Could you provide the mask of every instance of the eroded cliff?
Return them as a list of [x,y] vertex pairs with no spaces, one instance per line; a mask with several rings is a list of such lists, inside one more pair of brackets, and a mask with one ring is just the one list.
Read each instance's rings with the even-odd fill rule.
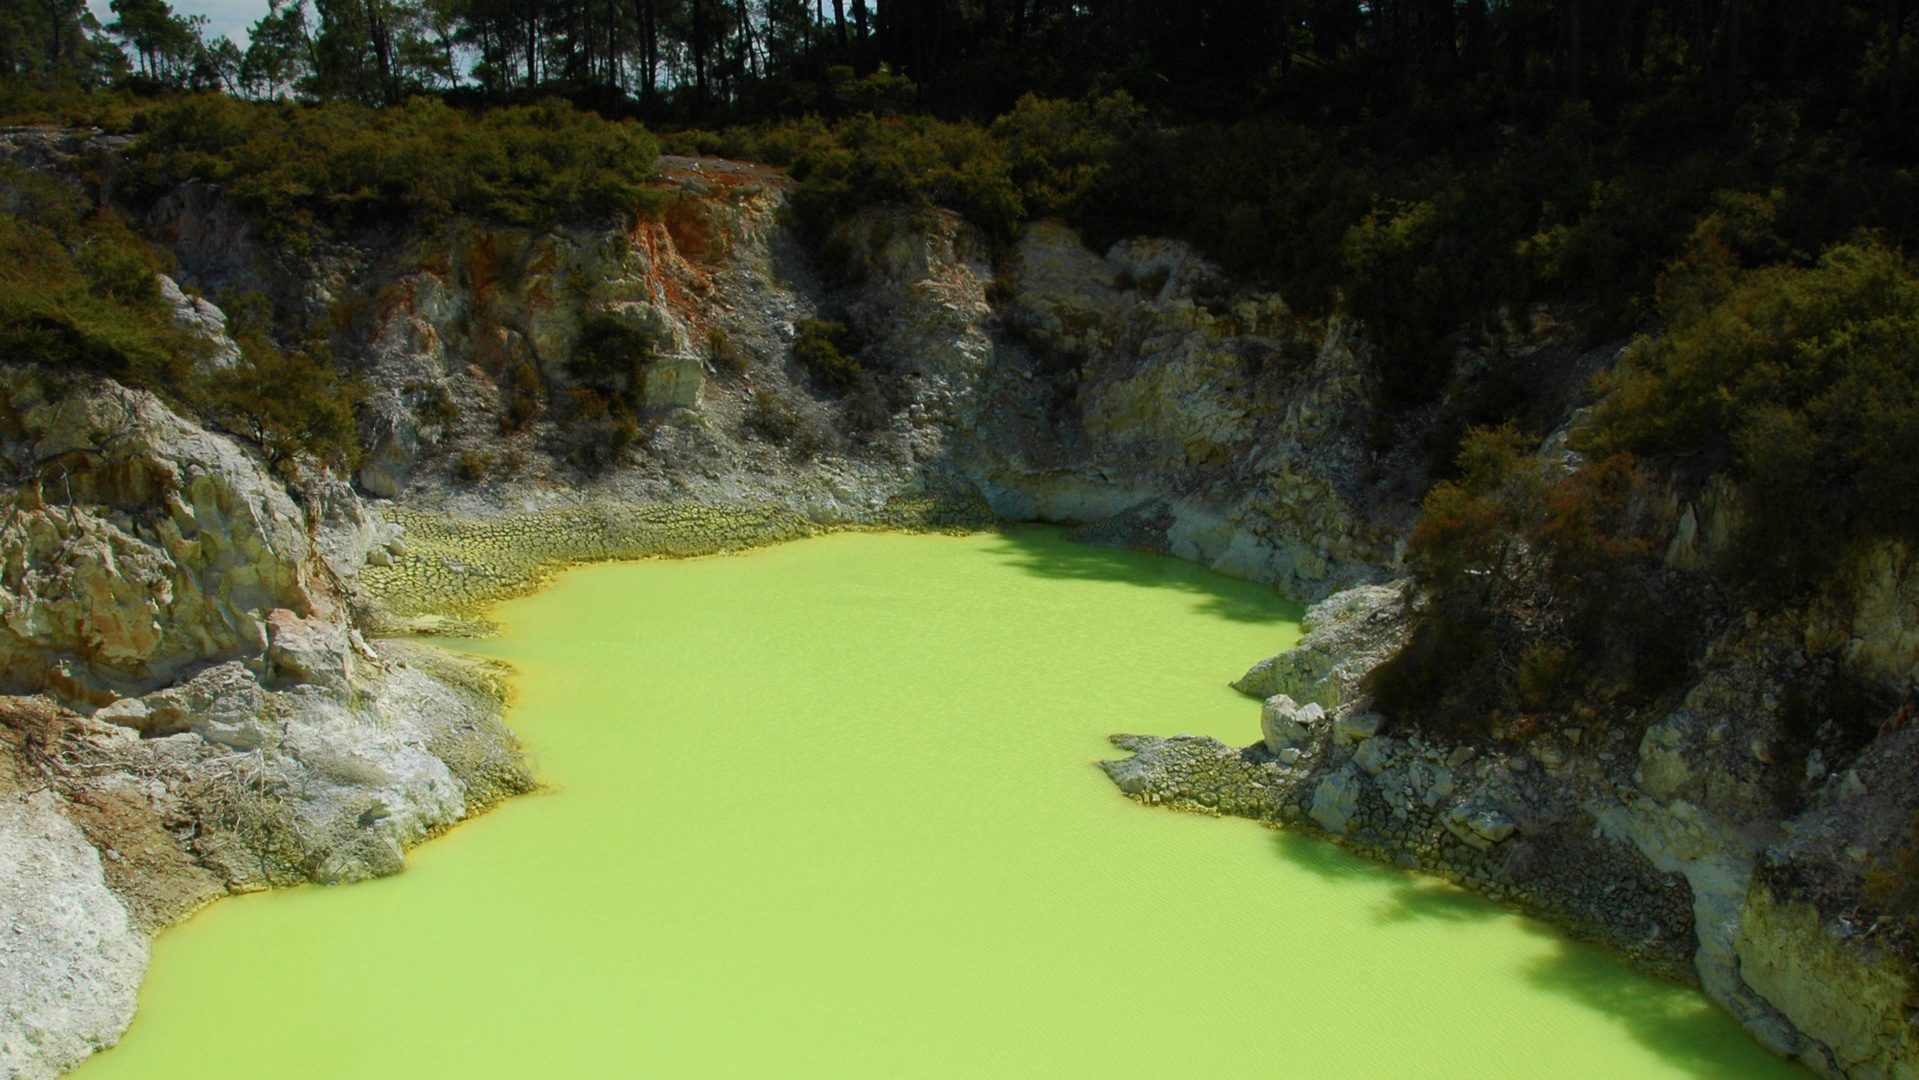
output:
[[[1382,416],[1366,329],[1346,319],[1302,319],[1279,296],[1232,280],[1182,244],[1140,238],[1094,253],[1062,224],[1041,221],[1000,245],[946,211],[869,208],[809,240],[787,218],[788,181],[763,166],[668,157],[660,215],[534,231],[470,221],[433,233],[327,237],[300,256],[263,245],[217,187],[190,183],[149,208],[148,224],[177,257],[176,320],[214,344],[204,363],[231,362],[221,289],[259,289],[290,319],[326,318],[339,365],[366,380],[359,468],[347,479],[308,463],[275,473],[246,445],[117,385],[14,366],[3,378],[5,452],[18,477],[0,538],[6,558],[0,672],[15,692],[5,723],[21,812],[0,825],[25,875],[0,884],[0,901],[55,890],[88,919],[36,921],[15,946],[84,976],[85,995],[38,976],[14,983],[0,1049],[25,1076],[66,1067],[125,1027],[150,930],[227,891],[394,872],[405,846],[532,784],[499,717],[499,672],[384,633],[484,632],[484,608],[582,560],[722,552],[838,528],[968,528],[1003,519],[1061,522],[1080,540],[1172,554],[1312,603],[1305,640],[1234,684],[1263,702],[1264,743],[1243,750],[1193,738],[1122,737],[1132,756],[1105,767],[1139,801],[1314,830],[1395,865],[1445,877],[1614,946],[1652,972],[1699,982],[1769,1045],[1838,1076],[1911,1074],[1912,949],[1866,911],[1872,871],[1896,856],[1913,816],[1904,712],[1877,720],[1872,739],[1798,730],[1790,687],[1820,664],[1903,695],[1919,655],[1919,604],[1903,549],[1877,552],[1845,595],[1817,608],[1723,622],[1683,692],[1645,715],[1593,711],[1494,739],[1393,727],[1372,705],[1371,673],[1403,647],[1424,609],[1402,561],[1420,495],[1468,402]],[[1540,310],[1456,343],[1461,402],[1492,355],[1537,375],[1547,457],[1559,460],[1588,376],[1616,356]],[[1721,478],[1648,511],[1673,574],[1698,573],[1726,543],[1739,495]],[[795,348],[835,334],[855,375],[836,382]],[[57,138],[35,163],[59,170]],[[1782,768],[1804,780],[1781,796]]]

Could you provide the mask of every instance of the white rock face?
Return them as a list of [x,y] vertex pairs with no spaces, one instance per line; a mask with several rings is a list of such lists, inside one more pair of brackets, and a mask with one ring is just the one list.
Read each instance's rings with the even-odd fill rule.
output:
[[11,493],[12,510],[0,530],[0,677],[16,692],[54,688],[69,699],[105,705],[115,697],[164,685],[191,666],[263,652],[267,639],[266,612],[282,607],[306,614],[333,611],[336,593],[314,553],[303,514],[276,479],[230,440],[213,434],[167,410],[154,396],[104,382],[84,393],[61,393],[30,368],[0,370],[0,408],[14,427],[6,441],[10,457],[33,464],[32,478]]
[[206,366],[214,368],[227,368],[238,362],[242,356],[239,347],[226,332],[227,317],[221,309],[203,298],[188,296],[170,276],[158,275],[162,296],[174,309],[173,324],[201,338],[207,345]]
[[1314,793],[1309,813],[1313,820],[1327,831],[1336,834],[1346,834],[1357,807],[1360,790],[1357,776],[1349,766],[1321,780]]
[[114,1045],[132,1019],[149,952],[147,936],[131,926],[125,906],[105,885],[99,855],[78,828],[61,815],[51,794],[41,792],[28,796],[0,795],[0,1073],[22,1080],[43,1080],[73,1068],[95,1051]]
[[1132,240],[1096,255],[1068,227],[1048,220],[1027,227],[1014,254],[995,280],[962,255],[948,258],[931,246],[923,286],[892,290],[888,318],[968,342],[955,328],[987,314],[981,286],[990,279],[1013,290],[1000,308],[990,365],[944,365],[942,377],[962,372],[974,407],[956,415],[956,454],[966,475],[1000,514],[1078,525],[1091,542],[1161,551],[1241,579],[1273,584],[1288,596],[1308,601],[1380,575],[1392,546],[1375,521],[1398,512],[1367,506],[1370,459],[1363,437],[1371,401],[1364,344],[1349,322],[1304,323],[1278,295],[1237,289],[1188,245],[1166,240]]

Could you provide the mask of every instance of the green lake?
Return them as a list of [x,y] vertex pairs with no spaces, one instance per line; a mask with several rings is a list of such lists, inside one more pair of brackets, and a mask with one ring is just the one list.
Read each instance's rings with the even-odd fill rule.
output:
[[378,882],[230,898],[159,938],[138,1018],[122,1044],[81,1069],[82,1080],[199,1078],[1061,1077],[1522,1078],[1799,1077],[1695,993],[1636,975],[1606,956],[1443,884],[1369,866],[1326,844],[1236,821],[1145,809],[1122,797],[1095,766],[1109,732],[1207,733],[1241,745],[1258,738],[1258,706],[1224,684],[1297,637],[1296,614],[1265,590],[1168,560],[1071,545],[1036,530],[967,537],[843,534],[734,557],[585,567],[496,612],[507,632],[470,647],[516,665],[519,696],[510,716],[549,785],[412,852],[408,873]]

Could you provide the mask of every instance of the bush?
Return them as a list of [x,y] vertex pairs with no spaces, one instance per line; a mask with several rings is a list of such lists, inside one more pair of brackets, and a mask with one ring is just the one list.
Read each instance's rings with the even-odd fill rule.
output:
[[1738,587],[1757,599],[1781,599],[1821,585],[1865,542],[1919,538],[1919,345],[1919,275],[1901,254],[1871,242],[1835,246],[1811,266],[1784,265],[1742,272],[1722,241],[1710,237],[1703,252],[1675,268],[1664,289],[1668,332],[1639,341],[1602,385],[1608,395],[1579,444],[1597,456],[1628,451],[1675,459],[1702,473],[1726,468],[1740,484],[1743,520],[1727,570]]
[[566,391],[567,411],[562,424],[566,439],[568,459],[589,475],[595,475],[621,462],[629,450],[641,437],[641,425],[635,414],[611,401],[605,394],[587,387],[573,387]]
[[657,351],[657,336],[652,332],[634,327],[619,319],[606,315],[590,315],[584,320],[572,355],[565,364],[566,373],[581,385],[600,394],[615,407],[627,412],[637,412],[644,400],[647,368]]
[[1042,100],[1029,94],[990,127],[929,117],[859,115],[832,123],[813,117],[752,129],[685,133],[668,139],[676,153],[706,153],[762,161],[787,169],[799,183],[792,196],[792,207],[813,236],[823,237],[832,224],[875,204],[951,208],[996,238],[1010,239],[1021,224],[1038,216],[1070,212],[1080,201],[1118,139],[1139,124],[1143,113],[1124,93],[1081,101]]
[[117,378],[130,385],[172,391],[183,386],[203,345],[172,326],[172,311],[161,297],[156,274],[171,268],[171,258],[145,241],[119,213],[91,208],[75,187],[10,165],[0,167],[0,209],[0,236],[0,358],[92,372]]
[[536,365],[531,362],[520,362],[508,372],[506,389],[507,405],[500,421],[502,434],[523,432],[541,412],[544,398],[544,386]]
[[454,464],[454,474],[461,483],[470,485],[478,482],[491,470],[494,464],[493,458],[485,453],[469,449],[461,451]]
[[461,418],[460,410],[450,397],[444,387],[436,383],[410,381],[403,387],[408,396],[412,397],[411,411],[417,423],[423,428],[436,428],[444,435],[453,434]]
[[797,363],[821,389],[834,394],[843,394],[858,386],[864,373],[859,363],[842,350],[852,348],[852,336],[845,324],[807,318],[799,323],[793,349]]
[[1458,733],[1504,730],[1587,697],[1638,702],[1665,692],[1684,674],[1695,645],[1669,612],[1674,605],[1658,593],[1660,578],[1635,508],[1644,504],[1636,461],[1623,454],[1567,472],[1530,452],[1532,440],[1508,426],[1469,433],[1459,457],[1460,479],[1438,483],[1424,500],[1424,516],[1409,542],[1408,559],[1429,603],[1406,649],[1375,672],[1374,689],[1383,708],[1395,717]]
[[723,329],[715,327],[708,331],[708,361],[716,373],[737,378],[744,375],[750,367],[750,360],[746,353],[737,345]]
[[337,468],[352,469],[362,452],[357,439],[356,409],[365,397],[365,386],[356,378],[335,372],[322,348],[281,350],[261,335],[239,337],[242,355],[232,366],[211,372],[205,380],[204,409],[219,425],[258,444],[271,467],[284,468],[300,454],[310,454]]
[[776,445],[786,444],[800,432],[801,424],[797,413],[773,391],[763,387],[755,390],[743,418],[743,425],[747,430]]
[[156,198],[191,178],[220,184],[259,222],[268,241],[301,249],[323,230],[351,230],[381,226],[423,231],[458,215],[537,229],[568,219],[652,213],[661,201],[654,183],[658,144],[637,122],[608,122],[557,100],[478,113],[452,109],[435,98],[416,98],[385,110],[338,102],[316,105],[241,102],[221,95],[181,95],[140,112],[135,123],[140,136],[128,154],[133,166],[121,189],[133,197]]

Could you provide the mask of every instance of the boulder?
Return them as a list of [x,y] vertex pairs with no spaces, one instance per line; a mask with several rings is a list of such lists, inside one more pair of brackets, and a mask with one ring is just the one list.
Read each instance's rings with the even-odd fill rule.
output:
[[230,367],[241,359],[241,351],[227,332],[227,317],[221,309],[203,298],[188,296],[169,275],[157,275],[162,297],[172,308],[174,325],[201,339],[207,347],[206,365],[217,370]]
[[266,619],[269,635],[267,657],[277,677],[339,687],[346,686],[349,641],[347,628],[343,623],[315,618],[301,618],[288,609],[280,608],[267,613]]
[[1231,686],[1243,693],[1262,698],[1283,694],[1303,703],[1315,703],[1331,710],[1358,700],[1364,678],[1381,663],[1398,652],[1411,632],[1406,606],[1408,583],[1402,581],[1380,586],[1362,586],[1340,592],[1311,607],[1301,625],[1307,630],[1294,648],[1258,663]]
[[1321,780],[1315,791],[1310,810],[1310,817],[1325,830],[1337,834],[1346,834],[1357,809],[1360,789],[1359,777],[1349,768],[1343,768]]
[[1372,739],[1378,734],[1384,718],[1377,712],[1357,712],[1348,710],[1339,713],[1333,724],[1335,745],[1352,745]]
[[1449,831],[1472,846],[1483,850],[1510,837],[1516,829],[1516,824],[1506,815],[1498,809],[1462,801],[1451,810],[1447,824]]
[[1302,706],[1286,695],[1275,695],[1266,700],[1261,713],[1261,727],[1265,744],[1269,752],[1279,754],[1288,749],[1303,750],[1315,745],[1326,729],[1326,714],[1324,709],[1316,703]]
[[265,466],[234,443],[174,414],[152,395],[102,380],[76,386],[28,367],[0,370],[1,453],[34,466],[11,494],[7,526],[0,539],[0,686],[21,691],[53,690],[72,703],[90,707],[157,689],[206,664],[262,655],[267,648],[266,613],[279,607],[305,614],[334,611],[341,601],[337,579],[316,555],[304,514]]

